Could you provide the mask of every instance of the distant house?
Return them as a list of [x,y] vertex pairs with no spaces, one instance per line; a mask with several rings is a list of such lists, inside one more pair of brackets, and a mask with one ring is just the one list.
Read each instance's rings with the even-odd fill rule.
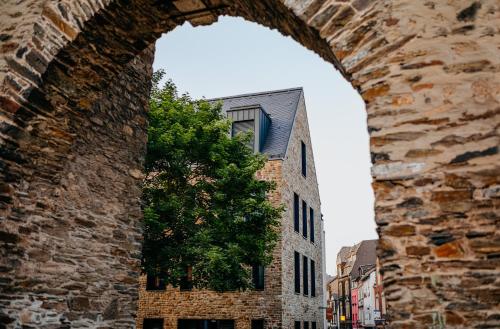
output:
[[257,174],[259,178],[276,181],[277,190],[268,197],[276,204],[285,204],[286,210],[281,220],[280,239],[274,251],[272,263],[268,266],[254,266],[252,273],[255,289],[250,291],[221,293],[210,291],[193,289],[188,285],[178,288],[146,284],[154,279],[141,278],[137,324],[138,329],[169,328],[189,329],[280,328],[313,329],[325,328],[324,286],[323,221],[321,215],[320,200],[304,97],[302,88],[290,89],[226,97],[209,101],[222,103],[222,109],[232,121],[231,136],[250,131],[254,134],[248,146],[255,151],[266,155],[268,160],[264,168]]
[[374,290],[376,282],[376,270],[374,265],[368,270],[360,278],[357,282],[357,290],[359,290],[359,296],[360,302],[358,311],[360,315],[359,323],[360,327],[365,328],[375,328],[375,315],[376,307],[375,290]]
[[377,240],[365,240],[351,247],[342,247],[337,256],[337,276],[334,281],[336,282],[338,293],[336,297],[332,294],[328,303],[335,308],[331,314],[337,314],[338,320],[334,318],[330,322],[332,328],[347,329],[351,329],[383,327],[385,311],[385,299],[381,282],[381,277],[378,270],[376,251]]
[[332,328],[337,326],[338,320],[338,310],[337,306],[338,302],[338,276],[329,276],[326,282],[327,304],[326,318],[327,322],[328,328]]
[[352,309],[351,298],[352,300],[351,291],[351,280],[350,275],[356,259],[356,254],[359,247],[359,244],[349,247],[342,247],[337,256],[337,267],[338,289],[338,317],[339,319],[338,324],[339,328],[352,328]]

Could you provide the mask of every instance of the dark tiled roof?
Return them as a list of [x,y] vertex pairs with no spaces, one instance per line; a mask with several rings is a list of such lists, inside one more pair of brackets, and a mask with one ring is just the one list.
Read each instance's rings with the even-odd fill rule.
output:
[[376,257],[377,259],[376,253],[377,239],[372,240],[363,240],[360,244],[356,254],[356,259],[353,265],[350,275],[352,280],[356,280],[360,278],[361,274],[359,270],[360,267],[365,267],[369,268],[373,266],[374,267],[376,263]]
[[248,106],[259,105],[269,116],[271,120],[271,125],[269,129],[268,134],[263,146],[262,152],[268,155],[270,159],[284,158],[292,128],[297,108],[303,89],[301,88],[288,89],[247,94],[218,98],[207,100],[212,103],[219,101],[223,101],[222,110],[227,111],[232,108]]

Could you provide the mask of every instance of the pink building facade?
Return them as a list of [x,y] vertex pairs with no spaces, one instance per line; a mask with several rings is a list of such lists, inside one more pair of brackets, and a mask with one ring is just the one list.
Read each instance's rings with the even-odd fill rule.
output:
[[358,299],[359,301],[358,294],[358,288],[356,282],[351,289],[351,295],[352,315],[352,328],[355,329],[361,328],[359,326],[359,308]]

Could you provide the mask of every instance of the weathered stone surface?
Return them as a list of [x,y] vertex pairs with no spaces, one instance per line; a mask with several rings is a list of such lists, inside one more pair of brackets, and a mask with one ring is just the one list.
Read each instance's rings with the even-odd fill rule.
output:
[[433,250],[437,257],[452,258],[459,258],[463,256],[464,252],[461,246],[457,241],[453,241],[439,246],[435,248]]
[[402,224],[404,225],[394,225],[383,229],[383,233],[386,235],[391,236],[401,237],[402,236],[410,236],[415,234],[415,227],[411,225],[406,225]]
[[[387,298],[392,328],[422,328],[446,323],[457,328],[498,327],[498,296],[491,283],[478,281],[476,287],[463,286],[464,272],[479,271],[487,276],[499,273],[498,240],[493,236],[498,229],[499,141],[498,131],[500,95],[498,46],[499,6],[496,0],[418,1],[345,1],[323,0],[293,1],[203,1],[203,11],[184,11],[172,3],[145,0],[67,1],[5,0],[0,6],[0,183],[0,238],[1,298],[0,319],[5,327],[100,327],[125,328],[134,326],[138,256],[140,252],[139,175],[134,170],[140,169],[144,152],[148,80],[151,73],[151,53],[146,51],[160,35],[190,19],[194,24],[209,24],[222,14],[244,17],[287,34],[334,65],[359,91],[366,103],[372,152],[375,156],[373,170],[376,215],[381,237],[391,243],[380,244],[379,253],[384,271],[384,284],[390,283]],[[432,282],[429,288],[399,279],[419,273]],[[90,299],[90,304],[80,303],[81,311],[70,311],[68,301],[74,297]],[[412,254],[427,251],[405,248],[427,244],[432,251],[418,258]],[[75,291],[69,282],[86,282],[86,287]],[[116,232],[125,234],[127,239],[114,239]],[[107,307],[117,299],[117,316],[114,307]],[[445,272],[447,281],[437,281]],[[330,15],[320,16],[329,7]]]
[[407,247],[406,248],[406,252],[408,256],[420,256],[429,255],[430,253],[430,248],[426,246],[409,246]]

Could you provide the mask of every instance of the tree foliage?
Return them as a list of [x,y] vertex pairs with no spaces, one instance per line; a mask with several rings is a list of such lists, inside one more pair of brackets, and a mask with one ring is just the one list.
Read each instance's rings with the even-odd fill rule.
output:
[[187,95],[178,96],[175,85],[170,80],[160,87],[160,81],[164,75],[163,70],[154,73],[150,104],[147,153],[145,164],[146,177],[143,189],[144,219],[143,270],[148,274],[162,277],[167,284],[178,286],[188,275],[188,268],[192,275],[192,285],[198,288],[207,288],[219,291],[246,289],[251,287],[250,265],[268,265],[272,259],[272,251],[277,240],[277,229],[283,207],[273,206],[267,197],[274,188],[274,182],[256,179],[256,172],[263,168],[266,160],[263,155],[255,154],[246,145],[251,136],[247,134],[230,138],[230,123],[223,115],[220,104],[214,105],[206,101],[194,101]]

